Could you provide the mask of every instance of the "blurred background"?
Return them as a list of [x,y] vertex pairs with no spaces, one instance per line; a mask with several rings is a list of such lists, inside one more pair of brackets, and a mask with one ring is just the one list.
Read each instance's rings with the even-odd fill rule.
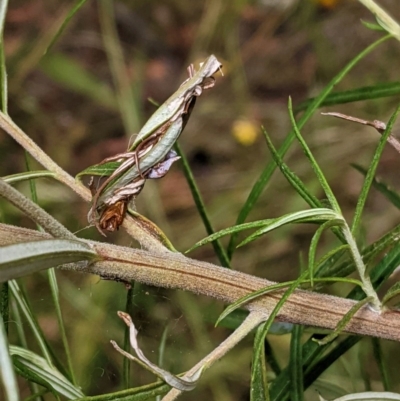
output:
[[[54,42],[54,36],[71,9],[70,1],[40,0],[13,0],[9,5],[4,36],[9,84],[9,113],[15,122],[60,165],[72,175],[105,158],[126,150],[129,143],[156,108],[149,99],[162,104],[187,77],[186,68],[192,62],[196,66],[210,54],[215,54],[222,63],[224,76],[216,73],[216,85],[200,97],[179,142],[187,157],[216,230],[234,225],[238,214],[252,186],[271,159],[261,131],[263,125],[278,147],[291,129],[287,109],[288,96],[292,97],[295,106],[318,93],[358,53],[382,35],[363,26],[361,20],[374,22],[370,12],[355,0],[214,0],[190,2],[180,0],[160,1],[87,1],[69,22],[63,33]],[[58,275],[64,314],[78,380],[86,394],[94,395],[121,389],[122,358],[109,344],[110,338],[122,343],[124,327],[115,312],[125,308],[126,292],[122,284],[102,281],[98,278],[60,271]],[[166,329],[167,340],[164,362],[165,368],[177,373],[189,368],[228,336],[230,329],[212,326],[224,306],[213,300],[181,292],[136,285],[131,311],[145,352],[155,363],[161,337]],[[379,136],[373,129],[318,114],[307,123],[302,132],[332,186],[347,217],[351,218],[364,179],[349,163],[368,166]],[[206,235],[178,161],[162,180],[149,181],[136,202],[137,210],[160,226],[177,249],[183,252]],[[235,252],[232,263],[234,269],[277,281],[285,281],[298,276],[301,253],[305,259],[315,226],[300,225],[285,227]],[[226,401],[247,399],[252,349],[250,337],[205,374],[194,398]],[[89,207],[67,188],[52,180],[37,180],[39,203],[72,231],[83,237],[137,247],[123,230],[103,238],[88,223],[86,217]],[[360,62],[334,90],[340,91],[399,80],[400,43],[390,39]],[[278,171],[246,221],[275,217],[307,207]],[[57,349],[60,340],[46,278],[37,274],[22,281],[49,342]],[[363,220],[365,243],[371,243],[399,222],[399,212],[378,193],[372,191]],[[340,112],[366,119],[387,121],[399,100],[399,96],[347,104],[321,110]],[[332,366],[325,374],[331,384],[337,380],[350,391],[363,389],[362,375],[358,368],[353,378],[346,374],[349,364],[365,360],[367,352],[353,349],[344,360]],[[26,170],[24,152],[12,139],[0,132],[0,174],[4,176]],[[294,145],[285,158],[290,167],[301,176],[318,197],[323,197],[318,183],[299,146]],[[388,146],[380,163],[379,175],[395,189],[399,189],[399,155]],[[9,205],[1,202],[3,222],[32,227],[32,223]],[[285,366],[289,336],[270,336],[278,359]],[[132,386],[151,382],[155,379],[140,367],[132,366]],[[210,245],[192,252],[189,257],[219,263]],[[380,1],[395,19],[400,20],[398,0]],[[349,289],[333,286],[328,290],[344,296]],[[329,249],[331,237],[321,242],[321,254]],[[17,188],[29,195],[29,184],[20,184]],[[377,371],[372,366],[368,373],[373,383]],[[310,389],[309,400],[317,399],[316,389]],[[393,352],[393,344],[384,343],[386,353]],[[182,399],[194,399],[189,392]],[[39,168],[32,160],[31,169]]]

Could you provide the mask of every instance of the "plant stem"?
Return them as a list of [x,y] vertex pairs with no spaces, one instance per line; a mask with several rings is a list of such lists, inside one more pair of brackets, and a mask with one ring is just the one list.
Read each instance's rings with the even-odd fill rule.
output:
[[[237,329],[224,341],[210,353],[193,367],[181,378],[183,379],[187,379],[200,370],[203,372],[224,356],[229,351],[263,321],[267,318],[265,314],[266,313],[252,312],[247,317]],[[181,393],[181,391],[177,389],[171,389],[161,401],[174,401]]]
[[369,276],[366,271],[366,267],[363,261],[355,240],[352,234],[350,229],[345,220],[343,221],[342,231],[349,246],[350,252],[352,256],[357,270],[358,270],[362,284],[362,287],[366,295],[372,299],[371,305],[376,312],[381,312],[381,304],[377,294],[374,289]]
[[[146,251],[103,243],[81,240],[91,246],[104,260],[87,265],[69,264],[61,267],[65,269],[97,275],[103,278],[128,282],[133,280],[159,287],[179,289],[219,299],[229,304],[253,292],[277,283],[233,270],[191,259],[177,253],[154,254]],[[355,301],[309,291],[296,290],[287,300],[280,310],[278,316],[279,320],[291,323],[325,328],[331,330],[335,329],[340,320],[356,303]],[[357,312],[346,326],[346,332],[383,338],[400,341],[400,315],[394,310],[379,314],[366,305]],[[0,245],[37,240],[48,239],[49,235],[28,229],[0,224]],[[285,289],[256,298],[243,306],[250,311],[264,313],[266,318],[279,301]]]

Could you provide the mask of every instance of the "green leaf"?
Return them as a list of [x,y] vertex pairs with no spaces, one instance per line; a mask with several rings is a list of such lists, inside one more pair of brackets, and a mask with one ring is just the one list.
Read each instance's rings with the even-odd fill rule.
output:
[[400,302],[400,282],[398,281],[392,286],[390,288],[386,293],[382,301],[382,304],[387,307],[392,307],[398,305]]
[[254,353],[259,352],[259,356],[256,362],[253,360],[251,372],[250,393],[250,401],[268,401],[269,399],[268,383],[267,378],[267,369],[265,355],[265,335],[261,338],[260,338],[263,334],[264,324],[262,324],[257,328],[254,343],[255,344],[262,343],[261,349],[254,348]]
[[159,381],[144,386],[133,388],[121,391],[94,396],[90,396],[82,398],[77,399],[74,401],[144,401],[148,400],[154,401],[154,398],[158,395],[163,395],[172,388],[163,382]]
[[326,179],[322,171],[314,157],[311,151],[303,138],[297,125],[293,112],[292,105],[292,101],[289,96],[289,101],[288,106],[290,118],[294,132],[301,146],[313,169],[322,187],[331,207],[339,214],[341,214],[340,207]]
[[77,0],[68,13],[68,14],[58,30],[54,36],[52,40],[45,51],[45,54],[49,51],[61,35],[65,29],[69,22],[78,10],[85,4],[87,0]]
[[[307,276],[307,272],[304,272],[290,286],[284,293],[277,303],[276,305],[270,314],[267,320],[263,325],[258,338],[258,342],[256,340],[253,348],[254,349],[253,356],[254,354],[253,364],[257,364],[260,356],[260,352],[263,346],[264,339],[266,336],[272,324],[279,312],[279,311],[286,301],[299,285],[303,279]],[[270,398],[273,399],[271,391],[271,388],[269,388]]]
[[390,387],[389,382],[389,366],[386,365],[384,361],[384,357],[381,344],[381,340],[377,338],[372,338],[371,340],[373,348],[373,354],[377,364],[381,376],[383,387],[385,391],[389,391]]
[[[365,264],[369,263],[379,254],[386,249],[390,247],[399,242],[400,228],[400,224],[391,230],[382,237],[372,244],[363,249],[362,253],[362,257]],[[352,259],[348,259],[339,265],[335,265],[335,263],[330,263],[329,260],[322,266],[321,266],[315,276],[321,277],[326,276],[338,276],[342,277],[350,275],[354,270],[354,263]]]
[[[306,186],[303,182],[283,161],[283,160],[275,148],[267,132],[262,128],[268,147],[274,160],[278,167],[289,183],[299,194],[311,207],[319,208],[323,206],[319,199],[309,192]],[[345,242],[342,233],[338,230],[332,230],[337,237],[343,242]]]
[[[313,275],[317,274],[319,277],[323,277],[323,275],[319,275],[320,271],[321,270],[327,265],[335,265],[338,260],[342,257],[345,252],[349,250],[349,245],[347,244],[343,244],[326,253],[318,262],[316,271]],[[337,276],[341,277],[338,275],[334,274],[335,278]]]
[[353,234],[357,233],[361,220],[361,218],[369,191],[372,184],[379,161],[388,138],[391,133],[393,126],[400,111],[400,106],[398,106],[395,111],[392,115],[386,128],[384,132],[381,137],[373,157],[372,161],[369,166],[360,195],[358,199],[351,230]]
[[[382,43],[390,38],[389,35],[379,39],[361,52],[346,65],[329,83],[323,90],[309,105],[297,124],[299,129],[302,129],[305,124],[311,117],[332,90],[362,58],[369,54],[373,50]],[[236,225],[242,224],[246,219],[251,210],[252,210],[258,199],[264,190],[276,168],[275,163],[272,162],[267,164],[263,171],[253,186],[236,220]],[[295,138],[295,133],[291,131],[277,152],[283,157],[286,154],[292,143]],[[236,235],[233,234],[229,243],[227,252],[229,258],[231,258],[236,246]]]
[[314,208],[316,209],[306,210],[290,213],[274,220],[265,226],[248,237],[238,245],[240,247],[275,229],[287,224],[294,223],[324,222],[329,220],[342,221],[343,223],[343,217],[331,209],[325,208]]
[[[259,297],[267,294],[274,291],[281,290],[292,285],[294,281],[289,281],[271,285],[260,289],[244,296],[228,306],[221,314],[217,320],[215,324],[216,326],[231,313],[252,300]],[[347,278],[327,277],[325,278],[315,279],[314,282],[344,282],[354,284],[360,286],[363,284],[358,280]],[[306,283],[310,283],[310,280],[304,278],[309,274],[306,270],[301,277],[302,278],[295,281],[298,285]]]
[[[310,278],[312,288],[313,286],[314,271],[316,270],[316,254],[319,241],[324,231],[329,228],[342,225],[343,220],[338,220],[334,219],[336,220],[331,220],[327,221],[320,226],[315,233],[312,238],[310,245],[308,263],[308,267]],[[337,252],[337,249],[333,251]],[[331,257],[332,255],[328,256]],[[349,245],[344,245],[347,246]]]
[[10,346],[10,353],[12,356],[13,362],[18,370],[18,373],[25,377],[29,380],[33,380],[44,386],[52,391],[64,396],[68,399],[75,399],[84,396],[81,390],[68,381],[59,371],[49,364],[45,359],[31,351],[15,346]]
[[301,197],[312,207],[316,208],[318,207],[322,207],[322,203],[312,194],[308,190],[306,186],[303,182],[284,162],[281,156],[274,146],[266,130],[262,126],[262,131],[264,134],[267,145],[270,151],[274,161],[280,170],[287,180]]
[[382,26],[385,30],[396,38],[396,39],[400,41],[400,26],[385,10],[372,0],[359,0],[363,5],[369,9],[372,14],[374,14],[377,20],[378,24]]
[[277,219],[264,219],[266,220],[261,220],[248,223],[245,223],[231,227],[226,228],[219,231],[211,235],[210,235],[199,241],[192,247],[185,252],[185,254],[199,247],[209,243],[229,234],[236,233],[244,230],[257,228],[262,227],[270,223],[275,221]]
[[79,241],[51,239],[49,240],[37,241],[25,243],[20,243],[3,247],[0,247],[0,282],[2,282],[17,278],[51,267],[63,264],[81,261],[89,261],[94,260],[99,257],[89,246]]
[[63,318],[60,301],[60,296],[55,269],[51,267],[47,272],[49,284],[51,290],[52,296],[55,312],[57,319],[58,327],[65,353],[68,367],[69,378],[75,386],[77,382],[74,373],[71,355]]
[[[350,336],[332,349],[329,353],[322,357],[322,356],[332,344],[321,346],[311,339],[306,342],[303,346],[303,357],[305,376],[305,389],[309,386],[329,367],[342,355],[358,342],[363,337]],[[400,244],[396,244],[374,268],[371,272],[371,279],[376,289],[380,287],[400,264]],[[286,368],[282,373],[271,385],[270,389],[271,399],[275,401],[285,401],[289,400],[290,388],[290,379],[288,370]],[[365,294],[361,288],[354,288],[346,298],[360,300],[365,298]],[[324,338],[321,334],[317,338]]]
[[[203,200],[195,180],[188,162],[186,157],[180,148],[178,143],[175,143],[175,149],[177,153],[181,158],[184,173],[193,197],[195,203],[200,216],[202,220],[209,238],[213,235],[215,231],[212,225],[211,221],[209,217]],[[230,261],[224,249],[220,243],[217,238],[211,240],[215,252],[222,266],[230,268]]]
[[1,365],[0,374],[0,379],[3,385],[5,398],[6,401],[19,401],[19,394],[18,387],[13,366],[10,356],[9,351],[7,334],[5,328],[2,316],[0,314],[0,367]]
[[107,162],[102,164],[98,164],[87,167],[87,168],[76,175],[76,179],[81,180],[82,177],[87,175],[94,176],[108,177],[123,163],[119,161],[113,161],[111,162]]
[[303,401],[304,397],[303,378],[303,365],[302,354],[301,341],[303,330],[303,326],[299,325],[294,325],[294,326],[291,338],[290,349],[290,358],[289,365],[290,369],[291,385],[291,391],[290,393],[291,401]]
[[[394,82],[381,83],[371,86],[367,86],[345,91],[337,92],[329,94],[319,107],[331,106],[334,105],[350,103],[358,101],[369,100],[379,98],[395,96],[400,94],[400,81],[392,81]],[[295,114],[304,110],[316,99],[315,98],[311,98],[294,107]]]
[[[113,81],[118,110],[121,116],[124,126],[126,135],[140,130],[141,114],[140,108],[142,91],[141,84],[144,73],[142,68],[135,64],[135,86],[133,89],[129,72],[129,67],[125,65],[123,48],[117,30],[117,18],[114,12],[114,3],[107,0],[98,1],[99,20],[104,47]],[[138,55],[132,59],[139,60]]]
[[18,284],[16,280],[10,280],[9,283],[10,290],[15,301],[26,320],[33,334],[33,337],[30,333],[30,337],[36,340],[40,348],[42,354],[49,364],[53,365],[53,360],[57,363],[58,369],[64,373],[62,365],[59,362],[56,354],[51,350],[46,341],[46,339],[39,325],[37,320],[36,315],[30,306],[27,298],[22,289]]
[[384,30],[381,25],[374,23],[366,21],[362,19],[361,18],[361,23],[367,28],[371,30],[376,31],[385,32],[385,28]]
[[334,331],[330,335],[325,336],[323,340],[315,340],[319,345],[323,345],[327,344],[332,341],[342,333],[346,326],[354,315],[364,306],[370,302],[374,298],[370,297],[367,297],[357,303],[342,317]]
[[115,98],[111,89],[91,73],[83,68],[80,64],[71,58],[61,54],[50,53],[40,60],[40,68],[43,73],[66,88],[72,91],[88,97],[99,104],[112,110],[116,110],[116,103]]
[[[264,342],[265,353],[265,357],[268,364],[271,368],[275,375],[275,376],[279,376],[281,372],[281,368],[275,356],[274,350],[272,346],[266,338]],[[288,334],[292,332],[293,328],[293,324],[287,323],[285,323],[286,329],[285,333],[283,334]],[[276,325],[276,324],[280,325],[285,322],[278,323],[280,322],[276,322],[272,325]],[[268,333],[273,334],[272,330],[272,326],[269,332]]]
[[[390,188],[387,184],[383,182],[378,178],[373,178],[372,185],[372,186],[385,196],[393,205],[399,209],[400,209],[400,194],[394,190]],[[352,164],[350,165],[362,174],[362,175],[366,176],[367,172],[367,170],[360,166],[356,164]]]
[[40,170],[38,171],[31,171],[20,173],[15,174],[2,177],[2,179],[6,182],[10,184],[27,180],[30,180],[38,178],[47,178],[45,177],[55,178],[56,174],[52,172],[45,170]]

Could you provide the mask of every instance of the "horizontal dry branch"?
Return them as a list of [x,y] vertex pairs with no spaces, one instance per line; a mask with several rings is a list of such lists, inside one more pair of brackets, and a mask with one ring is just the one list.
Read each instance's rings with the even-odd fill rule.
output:
[[[146,251],[86,240],[104,260],[89,265],[85,264],[73,264],[62,266],[67,269],[99,275],[104,278],[126,281],[134,280],[154,286],[179,289],[216,298],[227,303],[231,303],[247,294],[276,283],[270,281],[239,272],[189,258],[177,253],[170,252],[159,255]],[[334,329],[341,318],[356,303],[354,301],[328,295],[302,290],[296,290],[284,305],[277,318],[282,321],[329,329]],[[374,336],[394,340],[400,340],[400,312],[390,311],[378,314],[366,306],[359,310],[346,327],[346,332],[362,335]],[[50,238],[48,234],[23,228],[0,224],[0,245],[4,245]],[[244,307],[248,310],[262,312],[267,317],[282,295],[283,291],[277,291],[251,301]]]

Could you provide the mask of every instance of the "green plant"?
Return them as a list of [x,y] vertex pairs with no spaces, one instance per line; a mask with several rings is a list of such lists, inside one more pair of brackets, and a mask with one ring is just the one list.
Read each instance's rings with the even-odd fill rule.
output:
[[[383,299],[383,307],[376,293],[399,264],[400,250],[398,242],[400,226],[397,225],[376,241],[366,246],[361,245],[360,224],[369,191],[373,184],[377,166],[399,110],[394,111],[380,140],[368,169],[364,169],[365,180],[357,202],[352,224],[345,217],[323,171],[300,132],[311,117],[323,104],[340,104],[348,94],[330,93],[355,65],[382,43],[390,39],[390,35],[381,38],[360,53],[322,90],[320,95],[304,104],[304,114],[297,120],[289,100],[289,115],[292,127],[280,149],[276,150],[267,132],[263,130],[266,142],[273,158],[252,189],[235,226],[215,233],[184,153],[178,148],[192,193],[209,236],[195,245],[196,247],[212,242],[222,267],[188,258],[175,251],[158,227],[138,214],[127,216],[123,226],[143,249],[128,248],[80,238],[62,225],[37,204],[35,184],[30,187],[31,201],[10,185],[21,181],[47,177],[58,180],[88,202],[92,199],[89,190],[60,167],[16,125],[7,113],[7,82],[3,40],[1,50],[1,100],[0,126],[46,169],[5,177],[0,180],[0,195],[40,226],[40,231],[0,223],[0,271],[1,275],[0,360],[5,396],[8,401],[19,400],[19,393],[15,373],[29,381],[32,398],[78,399],[85,400],[145,400],[167,393],[165,400],[175,399],[181,392],[192,389],[203,373],[251,332],[255,331],[252,359],[250,395],[251,400],[269,399],[276,400],[303,399],[304,390],[341,355],[356,344],[363,335],[400,341],[400,319],[397,314],[384,309],[385,305],[396,301],[398,285],[392,287]],[[113,344],[124,356],[134,360],[163,379],[150,385],[134,387],[130,385],[129,364],[124,362],[123,373],[125,389],[92,396],[81,390],[72,355],[81,351],[71,347],[64,325],[63,312],[54,266],[134,285],[126,294],[126,312],[130,312],[139,283],[182,290],[219,299],[230,305],[216,321],[223,324],[230,318],[234,331],[218,346],[207,352],[205,357],[180,378],[149,362],[137,344],[135,327],[128,313],[118,313],[127,325],[124,350]],[[294,223],[312,223],[316,228],[308,252],[308,259],[297,279],[278,284],[230,269],[231,259],[236,249],[238,233],[250,229],[257,230],[238,245],[244,246],[277,228]],[[102,0],[99,4],[107,50],[116,88],[115,98],[128,131],[138,128],[138,119],[129,114],[140,115],[135,97],[126,89],[127,77],[109,3]],[[269,181],[276,167],[308,205],[308,209],[289,213],[281,217],[243,223]],[[22,285],[15,279],[46,269],[66,361],[60,352],[53,348],[43,332]],[[297,138],[317,177],[326,199],[321,201],[308,186],[282,159]],[[291,334],[289,365],[282,370],[266,337],[272,329]],[[48,37],[46,48],[49,52],[69,21],[85,2],[79,1],[65,13],[59,28]],[[334,282],[345,283],[354,287],[347,297],[332,297],[319,292],[325,285]],[[335,237],[331,247],[318,260],[317,251],[325,231],[331,231]],[[19,326],[17,335],[19,346],[8,346],[9,312]],[[385,390],[390,390],[379,344],[375,342],[374,349],[385,384]],[[374,98],[374,93],[361,88],[351,92],[353,100]],[[304,344],[304,325],[331,331],[330,335],[314,330]],[[395,206],[396,196],[381,185],[380,189]],[[232,235],[227,251],[218,240],[225,235]],[[2,31],[7,5],[2,2],[0,25]],[[336,342],[331,342],[342,333],[357,334]],[[127,353],[129,339],[139,358]],[[33,346],[26,338],[31,331],[37,344]],[[398,84],[394,83],[384,94],[391,96]],[[94,314],[103,312],[92,305],[88,310]],[[99,96],[99,87],[94,82],[95,94],[91,91],[93,97]],[[287,326],[274,322],[275,318],[291,324]],[[28,322],[29,332],[23,327],[23,321]],[[357,278],[347,277],[354,272],[359,273]],[[245,317],[239,307],[250,312]],[[197,313],[192,307],[188,315]],[[167,348],[161,341],[160,349]],[[105,325],[111,317],[106,315]],[[382,93],[382,86],[375,90]]]

